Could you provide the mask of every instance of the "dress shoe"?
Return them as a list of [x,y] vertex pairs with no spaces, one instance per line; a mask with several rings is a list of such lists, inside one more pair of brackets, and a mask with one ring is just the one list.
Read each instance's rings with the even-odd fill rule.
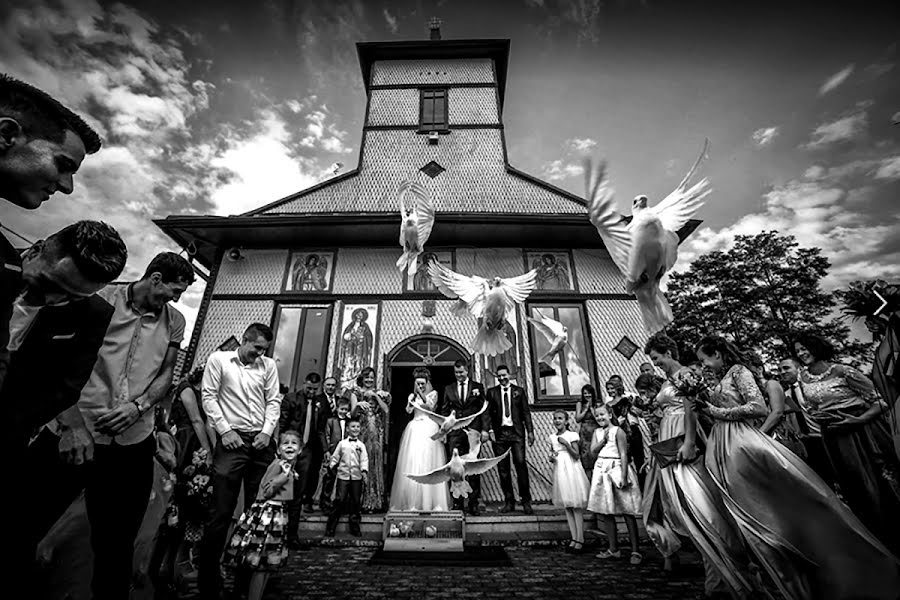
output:
[[522,502],[522,507],[524,514],[529,515],[533,515],[534,512],[530,502]]
[[514,503],[508,502],[506,502],[500,510],[501,513],[509,513],[514,511]]
[[474,504],[469,506],[469,510],[468,511],[470,515],[475,517],[480,516],[481,512],[479,506],[476,504]]
[[325,533],[325,537],[327,537],[331,538],[335,537],[336,532],[335,529],[326,529]]
[[303,511],[309,513],[313,512],[314,511],[314,507],[312,503],[310,501],[309,503],[305,503],[303,506]]

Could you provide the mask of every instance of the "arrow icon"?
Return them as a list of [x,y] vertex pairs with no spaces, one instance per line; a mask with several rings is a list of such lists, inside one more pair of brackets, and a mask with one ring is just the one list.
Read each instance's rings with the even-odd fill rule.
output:
[[888,302],[877,290],[873,290],[873,292],[882,302],[881,306],[874,312],[873,316],[878,316],[881,311],[887,306]]

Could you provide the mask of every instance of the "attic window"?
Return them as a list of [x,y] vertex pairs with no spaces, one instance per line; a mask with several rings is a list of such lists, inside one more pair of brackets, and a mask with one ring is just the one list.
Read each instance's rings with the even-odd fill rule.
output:
[[448,129],[447,88],[428,88],[420,90],[420,117],[419,130],[422,132],[441,131]]
[[434,161],[431,161],[419,169],[429,177],[434,178],[446,170],[446,169]]

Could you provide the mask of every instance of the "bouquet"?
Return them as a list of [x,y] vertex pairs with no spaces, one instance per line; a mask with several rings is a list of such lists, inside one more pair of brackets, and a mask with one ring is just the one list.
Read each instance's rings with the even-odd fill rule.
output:
[[191,464],[185,467],[179,475],[176,487],[176,495],[180,509],[181,518],[186,522],[199,524],[205,522],[208,516],[211,505],[213,493],[212,487],[211,468],[207,462],[207,453],[203,448],[193,452]]
[[675,387],[677,396],[688,398],[701,405],[708,403],[708,388],[707,383],[702,376],[689,369],[682,369],[669,379],[670,383]]

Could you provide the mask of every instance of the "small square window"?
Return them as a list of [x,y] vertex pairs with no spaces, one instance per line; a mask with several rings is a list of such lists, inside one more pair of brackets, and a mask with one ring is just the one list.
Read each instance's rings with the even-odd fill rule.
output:
[[434,178],[446,170],[446,169],[434,161],[431,161],[419,169],[429,177]]

